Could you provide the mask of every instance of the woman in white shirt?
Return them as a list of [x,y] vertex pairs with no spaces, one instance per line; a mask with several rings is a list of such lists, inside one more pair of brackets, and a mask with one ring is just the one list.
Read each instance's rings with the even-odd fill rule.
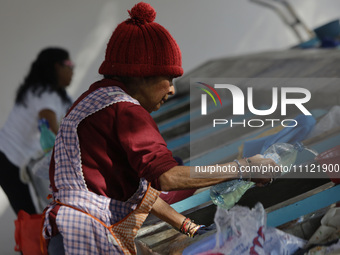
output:
[[40,133],[38,129],[38,121],[43,118],[48,121],[52,132],[57,133],[60,121],[70,106],[72,102],[65,89],[70,83],[73,75],[73,65],[70,59],[69,54],[65,49],[59,48],[48,48],[41,51],[32,65],[22,85],[18,88],[15,101],[15,105],[10,113],[6,122],[0,131],[0,184],[7,196],[12,207],[16,214],[20,209],[32,214],[36,212],[27,184],[23,183],[20,178],[20,168],[24,166],[27,162],[41,150],[39,141],[40,137]]

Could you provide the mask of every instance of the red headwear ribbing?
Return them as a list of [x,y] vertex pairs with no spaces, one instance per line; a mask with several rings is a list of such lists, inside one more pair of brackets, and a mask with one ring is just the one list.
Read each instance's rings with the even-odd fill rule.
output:
[[180,49],[176,42],[170,34],[165,28],[154,21],[156,13],[153,7],[149,4],[141,2],[133,7],[129,13],[131,17],[117,26],[112,35],[108,43],[106,51],[105,59],[99,69],[99,73],[104,75],[127,76],[141,77],[156,76],[170,76],[177,77],[182,75],[183,73]]

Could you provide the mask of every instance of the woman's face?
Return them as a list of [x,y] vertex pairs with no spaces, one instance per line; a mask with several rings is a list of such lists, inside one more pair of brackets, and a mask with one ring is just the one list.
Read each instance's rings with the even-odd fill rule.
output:
[[169,95],[174,95],[175,91],[172,80],[172,77],[162,76],[158,76],[156,77],[146,78],[143,83],[137,85],[137,88],[132,96],[138,100],[142,107],[146,109],[150,113],[153,111],[157,111],[166,100],[168,99]]
[[64,61],[63,60],[62,64],[57,63],[55,67],[56,67],[56,71],[58,82],[58,86],[64,88],[68,86],[71,82],[73,74],[73,70],[74,66],[71,60],[68,59]]

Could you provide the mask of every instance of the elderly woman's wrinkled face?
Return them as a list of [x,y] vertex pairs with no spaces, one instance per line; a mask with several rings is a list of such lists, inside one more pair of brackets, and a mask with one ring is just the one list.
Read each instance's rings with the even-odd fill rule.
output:
[[144,84],[139,85],[139,87],[134,97],[138,100],[142,107],[146,109],[150,113],[153,111],[157,111],[166,100],[168,99],[169,95],[174,95],[175,91],[172,80],[174,78],[165,76],[156,76],[158,77],[146,78]]

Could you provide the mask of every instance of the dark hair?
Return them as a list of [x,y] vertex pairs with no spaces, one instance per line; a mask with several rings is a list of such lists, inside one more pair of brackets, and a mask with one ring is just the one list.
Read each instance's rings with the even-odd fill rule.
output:
[[35,94],[39,96],[45,91],[54,91],[58,93],[58,94],[65,103],[71,103],[71,99],[67,95],[65,88],[58,87],[58,83],[57,76],[55,68],[55,63],[63,64],[61,63],[69,58],[69,54],[67,50],[60,48],[46,48],[39,53],[36,60],[32,64],[29,72],[25,78],[23,84],[21,84],[17,91],[15,102],[17,104],[21,104],[26,106],[25,101],[27,92],[31,90]]

